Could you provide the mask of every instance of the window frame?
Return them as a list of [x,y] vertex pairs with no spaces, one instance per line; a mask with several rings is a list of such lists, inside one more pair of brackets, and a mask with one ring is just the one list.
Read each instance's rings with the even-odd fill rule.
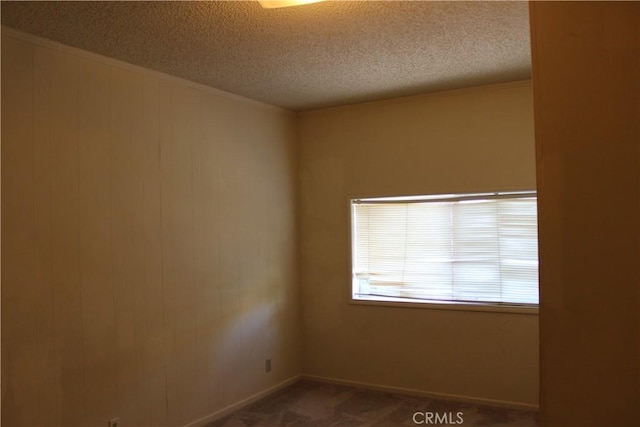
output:
[[354,296],[353,279],[355,234],[354,223],[355,212],[353,208],[354,202],[358,200],[377,199],[386,199],[395,200],[436,199],[447,198],[455,200],[455,196],[463,197],[480,195],[505,197],[530,194],[534,194],[537,199],[537,191],[529,189],[521,189],[517,190],[505,190],[486,192],[464,192],[431,194],[427,195],[387,196],[347,196],[349,239],[348,300],[348,304],[360,306],[384,307],[416,309],[427,309],[501,313],[531,315],[538,315],[540,302],[536,305],[532,304],[503,303],[491,302],[472,302],[462,301],[417,299],[377,296],[369,298],[361,296],[357,298]]

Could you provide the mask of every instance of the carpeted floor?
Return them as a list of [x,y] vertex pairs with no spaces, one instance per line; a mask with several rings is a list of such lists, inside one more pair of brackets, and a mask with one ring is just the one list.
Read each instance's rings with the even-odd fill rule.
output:
[[537,412],[514,410],[432,399],[367,390],[303,380],[285,388],[259,401],[221,419],[207,425],[206,427],[390,427],[425,425],[438,425],[538,427]]

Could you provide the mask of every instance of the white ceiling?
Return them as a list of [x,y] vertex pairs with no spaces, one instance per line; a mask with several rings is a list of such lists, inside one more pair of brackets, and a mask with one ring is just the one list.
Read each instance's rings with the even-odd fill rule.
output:
[[281,9],[263,9],[257,2],[237,1],[193,2],[188,1],[166,2],[2,2],[3,25],[131,63],[167,73],[295,111],[483,84],[530,79],[530,52],[527,2],[346,1],[332,1]]

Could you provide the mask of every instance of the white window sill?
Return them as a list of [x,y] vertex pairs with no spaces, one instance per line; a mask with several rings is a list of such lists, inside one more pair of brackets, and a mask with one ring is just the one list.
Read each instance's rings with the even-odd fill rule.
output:
[[531,315],[538,315],[539,310],[537,306],[527,306],[500,304],[482,303],[468,303],[458,302],[409,300],[400,298],[386,297],[366,297],[361,296],[350,298],[349,303],[355,305],[380,306],[391,307],[445,310],[466,311],[489,312],[518,314]]

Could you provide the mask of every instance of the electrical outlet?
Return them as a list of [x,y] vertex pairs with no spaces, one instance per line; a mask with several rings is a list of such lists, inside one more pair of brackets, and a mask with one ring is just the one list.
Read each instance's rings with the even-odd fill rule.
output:
[[271,363],[271,359],[266,359],[265,362],[265,369],[267,373],[270,372],[271,372],[272,368]]
[[120,421],[118,417],[111,419],[108,423],[108,427],[120,427]]

